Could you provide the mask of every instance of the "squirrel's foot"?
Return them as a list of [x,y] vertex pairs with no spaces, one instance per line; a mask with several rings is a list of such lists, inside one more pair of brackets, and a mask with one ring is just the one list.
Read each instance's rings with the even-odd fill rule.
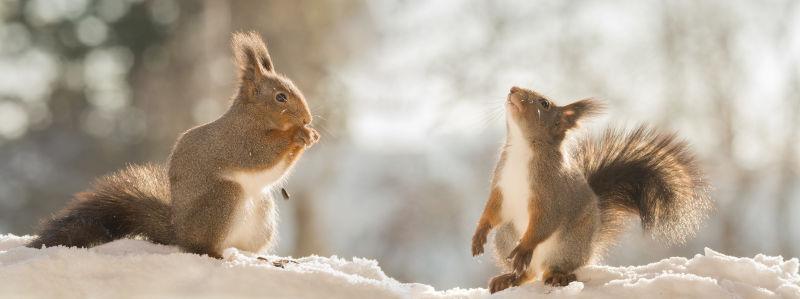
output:
[[293,263],[297,264],[298,262],[294,260],[290,259],[282,259],[271,261],[265,257],[259,257],[261,256],[257,257],[258,260],[265,261],[272,264],[274,266],[280,268],[284,268],[286,264]]
[[575,273],[552,272],[549,271],[544,274],[542,278],[546,284],[553,286],[557,286],[561,287],[569,285],[572,282],[577,280]]
[[517,286],[519,285],[519,278],[514,272],[510,273],[502,274],[491,279],[489,283],[489,290],[491,294],[501,291],[510,287]]
[[295,134],[294,139],[295,143],[301,144],[306,147],[310,147],[318,141],[320,137],[319,133],[313,128],[309,126],[304,126],[298,128]]
[[521,275],[527,271],[532,259],[533,250],[534,249],[524,245],[526,243],[520,242],[512,251],[508,257],[508,259],[512,261],[512,266],[514,271],[517,275]]
[[489,233],[489,228],[486,226],[479,226],[473,236],[472,241],[472,256],[476,256],[480,255],[484,253],[484,247],[487,242],[487,238]]

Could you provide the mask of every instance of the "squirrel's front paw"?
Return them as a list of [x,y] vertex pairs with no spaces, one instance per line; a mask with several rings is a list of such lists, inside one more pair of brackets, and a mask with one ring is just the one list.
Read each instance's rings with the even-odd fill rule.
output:
[[533,251],[533,249],[523,244],[525,243],[519,243],[512,251],[508,257],[508,259],[512,261],[513,270],[517,275],[521,275],[527,272],[529,266],[531,262]]
[[295,133],[294,141],[305,146],[305,147],[309,147],[316,143],[320,137],[319,133],[313,128],[309,126],[303,126],[298,129],[296,135]]
[[484,247],[487,241],[487,237],[489,232],[489,228],[484,226],[479,226],[475,232],[472,239],[472,256],[476,256],[480,255],[484,253]]

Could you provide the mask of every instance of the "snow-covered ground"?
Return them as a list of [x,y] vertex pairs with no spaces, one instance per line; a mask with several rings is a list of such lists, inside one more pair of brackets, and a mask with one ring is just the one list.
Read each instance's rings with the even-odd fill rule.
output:
[[[290,263],[282,270],[245,253],[229,248],[223,261],[197,255],[181,253],[174,247],[158,245],[139,240],[120,240],[90,249],[55,247],[43,249],[32,249],[21,246],[31,237],[0,235],[0,298],[34,297],[59,298],[118,298],[135,297],[158,298],[186,297],[205,298],[251,297],[268,298],[481,298],[490,296],[484,288],[438,290],[421,283],[402,283],[386,275],[375,260],[356,258],[351,260],[334,257],[306,257],[297,259],[298,263]],[[709,298],[800,298],[800,278],[797,258],[786,261],[782,258],[759,255],[753,258],[730,257],[706,248],[705,253],[690,259],[675,257],[647,265],[626,267],[590,266],[578,272],[579,281],[562,288],[547,287],[538,282],[494,294],[498,298],[525,298],[545,294],[555,297],[582,298],[667,298],[686,297]]]

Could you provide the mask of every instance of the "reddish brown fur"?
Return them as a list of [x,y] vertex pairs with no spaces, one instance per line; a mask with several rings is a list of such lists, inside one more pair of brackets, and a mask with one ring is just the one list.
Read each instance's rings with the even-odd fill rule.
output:
[[599,259],[633,215],[639,215],[645,228],[656,236],[669,242],[681,242],[696,231],[710,208],[707,185],[685,143],[679,141],[672,135],[641,127],[628,133],[610,130],[598,140],[586,139],[573,148],[564,146],[564,138],[582,119],[600,112],[604,106],[591,99],[581,100],[561,107],[534,91],[512,86],[506,104],[509,122],[519,127],[525,137],[514,146],[527,146],[534,152],[529,165],[530,177],[529,222],[524,232],[517,232],[508,222],[497,215],[507,197],[497,196],[497,176],[507,163],[526,163],[522,161],[506,161],[506,151],[510,146],[507,141],[495,170],[492,182],[492,191],[473,237],[472,249],[473,255],[482,253],[487,236],[493,228],[499,227],[495,237],[495,247],[503,266],[511,272],[496,276],[490,283],[490,291],[495,292],[521,283],[534,277],[529,267],[534,252],[541,243],[552,236],[558,238],[541,261],[544,269],[539,269],[546,284],[562,286],[576,279],[573,271],[594,259]]
[[[487,241],[489,232],[499,224],[501,220],[499,214],[499,210],[502,204],[503,198],[502,193],[497,186],[497,180],[500,167],[496,167],[492,176],[491,191],[476,229],[473,235],[472,244],[472,255],[475,256],[482,254],[484,251],[484,246]],[[502,165],[502,162],[505,161],[505,153],[501,152],[498,165]]]
[[533,280],[535,278],[529,273],[524,273],[520,275],[513,273],[508,273],[502,274],[492,278],[489,283],[489,289],[490,293],[495,293],[510,287],[518,286],[529,281]]
[[502,202],[502,195],[497,187],[493,187],[492,191],[482,214],[472,240],[472,251],[473,257],[483,253],[485,243],[487,242],[487,238],[490,230],[500,223],[501,219],[500,218],[499,212]]

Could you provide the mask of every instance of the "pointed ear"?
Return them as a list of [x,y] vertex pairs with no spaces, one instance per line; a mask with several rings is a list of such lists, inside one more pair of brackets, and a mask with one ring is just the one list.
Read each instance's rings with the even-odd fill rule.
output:
[[600,114],[604,108],[602,103],[592,98],[578,101],[568,105],[561,107],[561,127],[565,130],[571,129],[577,126],[579,120],[588,117]]
[[239,78],[243,83],[252,82],[270,72],[274,72],[274,68],[266,46],[258,33],[251,31],[249,32],[237,32],[233,34],[232,42],[232,46],[236,59],[237,63]]

